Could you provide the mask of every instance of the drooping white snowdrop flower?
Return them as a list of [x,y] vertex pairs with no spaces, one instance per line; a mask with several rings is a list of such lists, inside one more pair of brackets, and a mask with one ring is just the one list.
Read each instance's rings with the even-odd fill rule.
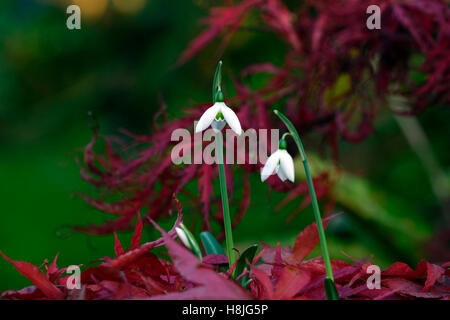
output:
[[286,140],[282,139],[279,144],[279,149],[270,155],[265,164],[261,172],[261,181],[264,182],[270,175],[277,174],[282,181],[289,180],[294,183],[294,164],[293,159],[286,149]]
[[220,131],[227,123],[233,131],[238,135],[242,134],[242,130],[240,122],[235,112],[224,103],[223,95],[219,90],[218,97],[214,105],[207,109],[203,114],[199,120],[196,126],[195,131],[196,133],[200,132],[204,130],[210,126],[216,131]]
[[175,229],[177,234],[179,238],[182,242],[187,248],[192,249],[191,246],[191,245],[184,230],[182,228],[176,227]]

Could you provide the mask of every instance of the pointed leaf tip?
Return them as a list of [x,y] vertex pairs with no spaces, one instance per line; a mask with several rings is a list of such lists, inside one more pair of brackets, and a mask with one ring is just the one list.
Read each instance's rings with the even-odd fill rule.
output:
[[114,245],[114,249],[116,256],[118,256],[124,253],[124,250],[122,245],[118,237],[116,232],[114,232],[114,241],[115,239]]
[[138,247],[140,245],[143,226],[140,214],[138,212],[138,220],[136,224],[135,231],[131,240],[131,248],[134,249]]

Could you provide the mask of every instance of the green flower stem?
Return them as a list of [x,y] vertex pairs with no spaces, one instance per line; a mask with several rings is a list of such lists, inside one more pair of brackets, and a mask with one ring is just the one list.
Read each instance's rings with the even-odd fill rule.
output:
[[321,249],[326,271],[327,278],[334,282],[330,260],[326,240],[326,238],[323,226],[318,203],[312,179],[305,151],[299,135],[297,131],[289,119],[277,110],[274,110],[274,113],[281,119],[288,129],[296,144],[300,153],[301,158],[304,168],[307,180],[308,188],[310,193],[314,215],[316,222],[320,241]]
[[230,269],[235,261],[235,257],[233,240],[231,220],[229,206],[227,188],[226,180],[224,163],[223,158],[223,139],[221,131],[216,132],[216,137],[215,141],[216,145],[217,158],[219,170],[219,176],[221,196],[223,209],[224,224],[226,243],[226,251],[228,256]]
[[[219,172],[220,187],[223,211],[224,221],[224,225],[226,244],[226,250],[229,261],[230,268],[232,267],[235,261],[234,245],[233,241],[231,220],[228,197],[226,180],[224,163],[223,158],[223,137],[221,131],[216,132],[216,136],[215,140],[217,157]],[[221,93],[221,83],[222,77],[221,73],[222,61],[219,61],[215,72],[212,91],[213,97],[213,103],[215,103],[217,97],[220,97]],[[232,276],[234,277],[234,271]]]

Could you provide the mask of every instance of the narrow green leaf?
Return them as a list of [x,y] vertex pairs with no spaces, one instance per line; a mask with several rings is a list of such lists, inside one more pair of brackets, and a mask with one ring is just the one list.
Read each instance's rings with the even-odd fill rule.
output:
[[339,300],[339,294],[333,280],[329,279],[330,278],[325,278],[324,282],[324,286],[327,300]]
[[225,253],[222,247],[211,233],[205,231],[201,233],[200,234],[201,241],[202,243],[204,248],[207,255],[212,254],[216,254],[225,255]]

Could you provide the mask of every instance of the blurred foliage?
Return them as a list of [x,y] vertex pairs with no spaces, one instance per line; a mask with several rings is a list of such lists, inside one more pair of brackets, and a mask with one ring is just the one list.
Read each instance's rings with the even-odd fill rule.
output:
[[[101,256],[113,254],[113,236],[92,237],[72,232],[68,226],[100,222],[103,218],[80,199],[72,196],[73,191],[93,192],[92,187],[81,180],[75,158],[91,138],[87,114],[90,110],[98,120],[103,134],[115,134],[122,127],[138,133],[151,130],[153,116],[159,108],[159,94],[164,98],[170,117],[174,117],[193,101],[209,101],[211,73],[220,55],[226,62],[225,73],[231,76],[250,63],[265,61],[279,62],[282,43],[271,35],[249,30],[238,32],[223,53],[208,48],[183,67],[173,68],[174,63],[187,44],[199,30],[197,23],[212,1],[184,1],[144,0],[79,0],[74,2],[82,7],[82,30],[69,31],[66,27],[66,3],[59,1],[4,0],[0,4],[0,164],[2,211],[0,218],[0,249],[14,259],[29,261],[38,265],[60,252],[60,265],[87,263]],[[391,111],[386,108],[376,122],[376,133],[364,142],[357,144],[342,143],[339,167],[325,160],[328,156],[314,153],[320,143],[313,134],[305,137],[305,145],[316,172],[331,168],[337,177],[332,193],[336,203],[335,211],[351,213],[339,216],[329,227],[329,244],[332,257],[344,258],[342,252],[358,258],[373,254],[373,261],[385,267],[394,261],[401,260],[415,265],[420,258],[427,256],[427,246],[442,219],[446,204],[435,197],[426,168],[408,142]],[[284,195],[273,192],[264,199],[268,186],[259,183],[259,176],[252,176],[251,207],[234,234],[240,250],[258,241],[291,245],[299,231],[314,220],[309,207],[287,224],[286,219],[301,199],[279,211],[274,210]],[[436,107],[426,111],[418,120],[426,135],[437,164],[442,167],[449,182],[450,155],[447,138],[450,131],[450,109]],[[5,261],[0,261],[0,290],[22,287],[30,284]],[[331,98],[347,88],[344,74],[328,93]],[[156,232],[148,227],[144,240],[155,237]],[[124,233],[119,235],[125,244],[132,235]],[[256,88],[265,79],[252,79]],[[228,82],[228,94],[233,95],[232,85]],[[189,188],[196,193],[196,184],[189,184]],[[188,219],[190,208],[184,208]],[[417,82],[424,76],[417,74]]]

